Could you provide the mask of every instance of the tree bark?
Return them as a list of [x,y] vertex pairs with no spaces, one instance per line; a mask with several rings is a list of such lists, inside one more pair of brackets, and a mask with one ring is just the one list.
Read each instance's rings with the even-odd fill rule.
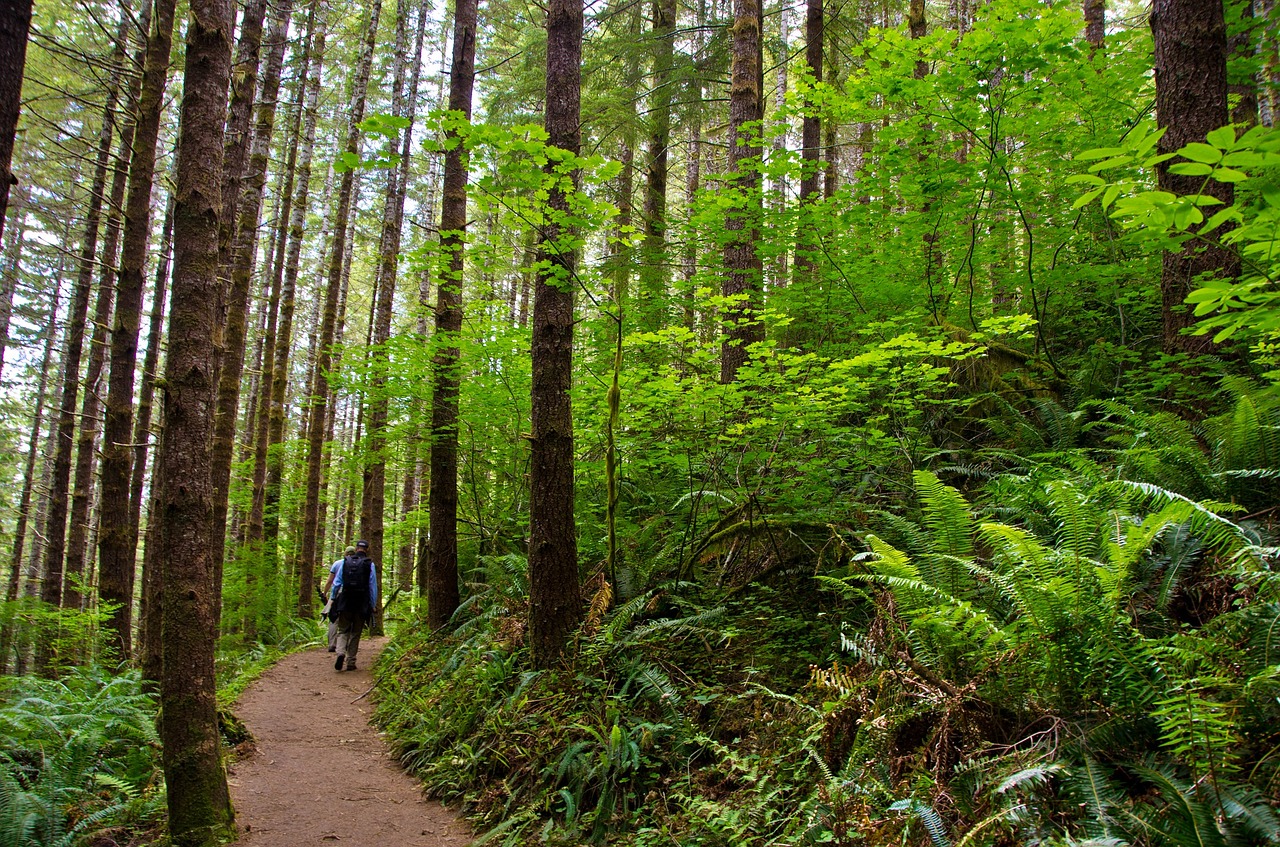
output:
[[[442,267],[438,282],[435,330],[437,351],[433,364],[434,385],[432,409],[429,504],[428,625],[433,631],[445,625],[459,606],[457,539],[457,470],[459,394],[460,381],[457,336],[462,327],[463,305],[462,295],[467,197],[468,159],[461,143],[446,152],[440,222]],[[449,108],[470,120],[473,89],[477,9],[477,0],[456,0],[450,85]]]
[[[267,567],[276,562],[280,519],[279,510],[284,463],[283,446],[285,431],[285,403],[290,371],[289,365],[293,338],[293,322],[296,304],[296,290],[309,198],[313,154],[318,120],[318,102],[326,40],[324,17],[327,7],[325,0],[314,0],[313,7],[315,18],[311,50],[313,63],[307,82],[303,138],[298,154],[295,194],[290,217],[287,248],[281,292],[280,314],[274,353],[269,422],[267,479],[264,494],[264,549]],[[328,232],[328,220],[319,231]],[[328,187],[324,200],[327,217]]]
[[[1157,147],[1161,153],[1171,153],[1192,142],[1203,141],[1209,131],[1228,123],[1226,57],[1228,50],[1222,0],[1154,0],[1150,19],[1155,47],[1156,111],[1158,126],[1166,130]],[[1209,337],[1183,334],[1196,323],[1190,309],[1182,304],[1201,274],[1232,278],[1238,274],[1238,261],[1230,251],[1212,245],[1204,246],[1193,240],[1178,252],[1164,252],[1161,283],[1163,329],[1162,346],[1165,353],[1209,353],[1214,347]],[[1170,160],[1157,165],[1159,189],[1183,195],[1200,193],[1204,178],[1169,173]],[[1210,180],[1203,190],[1229,206],[1233,201],[1233,185]]]
[[[253,464],[252,497],[245,544],[250,554],[245,566],[245,607],[243,629],[246,641],[256,639],[258,618],[262,610],[256,595],[258,574],[265,576],[274,570],[274,549],[267,550],[264,543],[267,475],[269,459],[271,410],[276,371],[284,364],[277,361],[277,348],[280,332],[281,304],[288,242],[287,231],[292,222],[303,112],[312,61],[317,3],[312,3],[309,8],[295,93],[278,217],[278,227],[267,308],[267,325],[263,343],[263,358],[257,396],[257,411],[253,439]],[[284,41],[288,24],[278,17],[270,37],[273,51],[276,40]],[[292,295],[291,291],[290,321],[292,317]]]
[[26,49],[32,13],[32,0],[11,0],[0,15],[0,239],[3,236],[10,186],[17,181],[11,170],[14,142],[21,103],[21,92],[24,75]]
[[[44,420],[49,371],[52,363],[53,343],[57,333],[49,331],[46,335],[37,385],[23,478],[13,542],[11,566],[5,597],[10,604],[18,599],[20,588],[20,581],[23,570],[23,558],[35,477],[36,462],[39,451]],[[45,325],[49,327],[56,325],[61,293],[62,275],[60,270],[56,278]],[[13,634],[13,623],[7,622],[0,638],[0,672],[7,669]]]
[[667,290],[669,286],[666,251],[668,152],[670,145],[672,89],[671,77],[677,9],[675,0],[653,0],[651,30],[654,41],[653,82],[650,113],[651,121],[645,191],[643,257],[640,268],[640,287],[644,306],[640,315],[640,328],[644,331],[656,331],[666,323]]
[[734,382],[738,370],[748,359],[748,345],[763,340],[763,330],[754,314],[759,305],[763,268],[757,249],[759,219],[762,211],[758,165],[761,154],[759,135],[763,116],[760,80],[760,0],[734,0],[733,51],[730,104],[729,170],[734,198],[726,216],[726,228],[730,235],[724,250],[726,274],[722,293],[732,301],[724,309],[725,336],[722,344],[721,382]]
[[[66,336],[55,453],[49,491],[49,504],[45,529],[46,544],[44,574],[39,597],[52,606],[62,606],[62,586],[66,554],[66,526],[68,511],[68,490],[70,483],[81,361],[83,353],[85,323],[87,319],[111,146],[115,127],[120,71],[123,63],[126,28],[122,22],[118,32],[116,49],[113,54],[113,70],[109,82],[79,256],[79,268],[66,319]],[[37,654],[37,667],[43,671],[51,657],[49,642],[42,640]]]
[[159,133],[170,57],[176,0],[157,0],[144,59],[131,158],[120,271],[117,279],[116,308],[111,328],[110,367],[103,434],[99,544],[99,598],[117,606],[105,622],[122,660],[131,656],[136,533],[132,518],[130,490],[134,452],[130,446],[133,418],[134,385],[147,256],[151,233],[150,211]]
[[184,86],[178,143],[174,219],[174,267],[165,376],[164,439],[157,465],[164,492],[159,520],[163,527],[159,553],[161,571],[162,665],[160,693],[160,732],[167,789],[170,836],[176,847],[210,847],[234,835],[232,813],[222,758],[217,716],[214,653],[217,632],[215,572],[211,552],[213,517],[210,446],[215,396],[213,339],[216,317],[220,217],[235,210],[222,206],[220,181],[228,88],[231,72],[231,3],[227,0],[192,0],[187,36]]
[[[795,266],[797,281],[811,281],[816,267],[816,245],[813,238],[813,228],[803,210],[813,206],[820,197],[821,117],[812,99],[807,97],[802,125],[801,176],[799,203],[802,212],[796,251]],[[806,0],[806,62],[814,83],[821,83],[823,79],[824,13],[823,0]]]
[[[310,396],[311,408],[307,436],[307,474],[301,545],[298,615],[310,618],[313,609],[314,577],[318,565],[321,482],[325,427],[329,404],[329,372],[337,317],[338,298],[342,282],[348,223],[351,212],[355,173],[349,169],[342,173],[333,228],[335,234],[328,267],[328,280],[318,339]],[[366,93],[382,0],[374,0],[363,29],[366,34],[354,76],[352,102],[348,112],[349,120],[344,151],[353,154],[359,154],[360,131],[359,124],[363,121],[366,102]]]
[[[538,271],[533,305],[530,481],[531,495],[529,563],[531,660],[536,668],[548,668],[558,660],[582,615],[577,557],[574,503],[573,430],[570,396],[573,342],[573,290],[576,280],[575,234],[563,221],[569,210],[569,192],[576,190],[576,171],[573,179],[556,175],[547,201],[548,213],[538,250]],[[577,156],[580,150],[580,67],[583,25],[582,0],[550,0],[547,20],[546,127],[549,145]],[[554,175],[554,165],[548,165],[548,177]]]
[[1105,43],[1105,0],[1083,0],[1083,13],[1085,21],[1085,39],[1091,48],[1091,55],[1103,50]]
[[[258,226],[277,101],[285,43],[284,30],[278,30],[266,63],[263,89],[252,134],[249,129],[257,87],[265,0],[252,0],[246,11],[237,50],[237,73],[233,76],[230,115],[223,176],[224,216],[220,223],[219,268],[227,267],[230,275],[218,370],[217,403],[212,444],[213,528],[211,539],[216,590],[215,613],[220,619],[222,574],[226,551],[226,519],[247,338],[247,327],[250,302],[250,285],[256,262]],[[276,7],[274,23],[282,23],[286,30],[293,3],[287,0]],[[245,171],[245,150],[250,148]],[[224,266],[224,252],[230,263]]]

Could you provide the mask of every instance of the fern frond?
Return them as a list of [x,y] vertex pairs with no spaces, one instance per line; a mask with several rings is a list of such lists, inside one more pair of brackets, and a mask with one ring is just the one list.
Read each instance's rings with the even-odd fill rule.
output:
[[922,511],[922,522],[929,531],[935,551],[960,558],[969,556],[972,552],[973,519],[969,510],[969,504],[955,488],[945,485],[931,471],[917,470],[912,474]]

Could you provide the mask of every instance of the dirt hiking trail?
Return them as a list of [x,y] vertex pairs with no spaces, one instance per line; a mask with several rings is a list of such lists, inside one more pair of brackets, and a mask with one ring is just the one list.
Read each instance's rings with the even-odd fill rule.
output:
[[231,767],[230,784],[241,844],[257,847],[316,847],[320,845],[354,845],[378,847],[464,847],[471,837],[466,824],[441,804],[424,796],[415,781],[393,762],[381,737],[367,722],[374,708],[366,694],[373,684],[370,668],[387,639],[367,637],[361,644],[357,671],[334,671],[334,655],[320,648],[290,655],[269,670],[241,698],[235,711],[256,739],[256,751]]

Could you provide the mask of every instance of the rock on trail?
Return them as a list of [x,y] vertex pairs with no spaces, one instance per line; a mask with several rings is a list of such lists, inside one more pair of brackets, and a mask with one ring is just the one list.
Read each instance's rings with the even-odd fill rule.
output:
[[364,696],[373,683],[369,668],[387,639],[367,638],[362,642],[357,671],[335,672],[332,655],[321,648],[287,656],[267,672],[242,697],[235,712],[254,735],[257,751],[232,767],[229,778],[241,844],[259,847],[312,847],[316,845],[372,845],[376,847],[463,847],[471,838],[466,824],[441,804],[424,797],[416,782],[393,762],[381,737],[367,722],[374,706]]

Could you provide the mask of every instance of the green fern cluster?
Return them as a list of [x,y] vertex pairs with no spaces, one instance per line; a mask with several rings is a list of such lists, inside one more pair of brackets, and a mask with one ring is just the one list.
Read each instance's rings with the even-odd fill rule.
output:
[[0,736],[5,740],[0,755],[0,843],[20,847],[66,847],[101,842],[105,837],[154,829],[163,814],[164,802],[154,696],[144,692],[137,672],[114,675],[96,666],[74,669],[55,680],[26,677],[7,677],[0,692]]
[[[1280,842],[1280,824],[1264,798],[1280,789],[1273,728],[1280,715],[1276,693],[1277,588],[1273,552],[1254,529],[1231,519],[1230,504],[1199,502],[1146,482],[1075,478],[1043,467],[996,485],[1004,501],[1041,507],[1031,529],[982,519],[960,494],[926,471],[915,472],[921,518],[915,530],[897,532],[906,549],[868,535],[872,558],[865,570],[826,584],[849,595],[882,589],[881,624],[848,645],[880,688],[858,732],[854,756],[870,762],[917,749],[935,776],[929,794],[965,774],[959,763],[992,750],[1005,750],[968,778],[967,802],[956,816],[1040,842],[1047,838],[1111,838],[1116,843],[1166,845]],[[928,694],[916,740],[904,741],[911,714],[897,699],[903,673]],[[1199,591],[1226,593],[1212,615],[1188,613],[1187,598]]]

